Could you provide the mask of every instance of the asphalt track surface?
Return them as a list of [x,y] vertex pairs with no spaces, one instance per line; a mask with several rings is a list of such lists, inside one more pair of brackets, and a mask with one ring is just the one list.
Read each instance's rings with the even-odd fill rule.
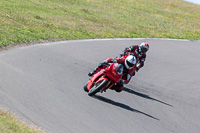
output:
[[[156,39],[104,39],[102,40],[85,40],[50,43],[23,47],[1,52],[0,55],[0,107],[11,110],[21,118],[45,129],[46,131],[54,133],[150,133],[199,133],[200,129],[200,41]],[[119,55],[124,48],[137,43],[145,41],[150,44],[150,49],[147,54],[147,58],[144,66],[132,79],[128,85],[125,85],[124,90],[120,93],[110,90],[104,93],[99,93],[93,97],[88,96],[83,90],[83,85],[88,81],[89,77],[87,76],[88,72],[93,70],[99,63],[109,57],[115,57]]]

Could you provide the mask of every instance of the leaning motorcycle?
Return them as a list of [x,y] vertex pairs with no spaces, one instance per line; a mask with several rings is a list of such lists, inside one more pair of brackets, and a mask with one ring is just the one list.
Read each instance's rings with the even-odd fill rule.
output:
[[87,94],[90,96],[92,96],[99,92],[103,92],[110,88],[114,85],[119,82],[122,77],[123,73],[123,65],[116,63],[111,63],[109,64],[108,64],[104,67],[98,70],[91,78],[84,87],[84,90],[89,93]]

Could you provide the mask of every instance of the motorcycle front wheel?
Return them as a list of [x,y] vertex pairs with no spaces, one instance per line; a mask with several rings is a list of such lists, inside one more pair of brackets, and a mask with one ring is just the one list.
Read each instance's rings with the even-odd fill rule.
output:
[[101,90],[107,85],[108,81],[104,79],[105,80],[103,80],[92,87],[88,93],[89,96],[93,96],[94,95]]

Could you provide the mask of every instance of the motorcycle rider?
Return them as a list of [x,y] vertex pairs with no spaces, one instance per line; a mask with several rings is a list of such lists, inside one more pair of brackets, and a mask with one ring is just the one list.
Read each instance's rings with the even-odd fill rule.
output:
[[125,48],[125,49],[122,54],[119,55],[121,56],[125,56],[132,55],[136,57],[137,61],[136,71],[138,72],[140,68],[142,68],[144,66],[144,62],[146,58],[146,53],[149,49],[149,44],[144,42],[143,42],[139,45],[135,45],[128,47],[130,48]]
[[109,58],[98,66],[93,72],[88,73],[88,76],[92,76],[99,68],[104,68],[102,67],[108,65],[108,63],[118,63],[123,65],[124,66],[122,79],[117,84],[112,86],[110,89],[112,89],[116,91],[117,92],[121,92],[123,88],[123,84],[128,84],[131,78],[131,77],[135,75],[136,65],[136,57],[132,56],[134,55],[131,55],[127,56],[122,56],[119,58]]

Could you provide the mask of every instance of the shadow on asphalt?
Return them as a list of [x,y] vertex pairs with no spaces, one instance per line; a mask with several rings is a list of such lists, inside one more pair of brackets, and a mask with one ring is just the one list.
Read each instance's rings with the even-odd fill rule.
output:
[[135,109],[130,107],[130,106],[127,105],[122,103],[117,102],[112,100],[99,95],[95,95],[92,97],[98,100],[102,101],[109,104],[122,108],[133,112],[139,113],[154,119],[156,120],[160,120],[159,119],[154,117],[150,115]]
[[156,99],[151,97],[148,95],[135,91],[126,87],[124,87],[123,90],[124,91],[138,96],[148,99],[159,102],[166,105],[173,107],[173,106],[169,104]]

